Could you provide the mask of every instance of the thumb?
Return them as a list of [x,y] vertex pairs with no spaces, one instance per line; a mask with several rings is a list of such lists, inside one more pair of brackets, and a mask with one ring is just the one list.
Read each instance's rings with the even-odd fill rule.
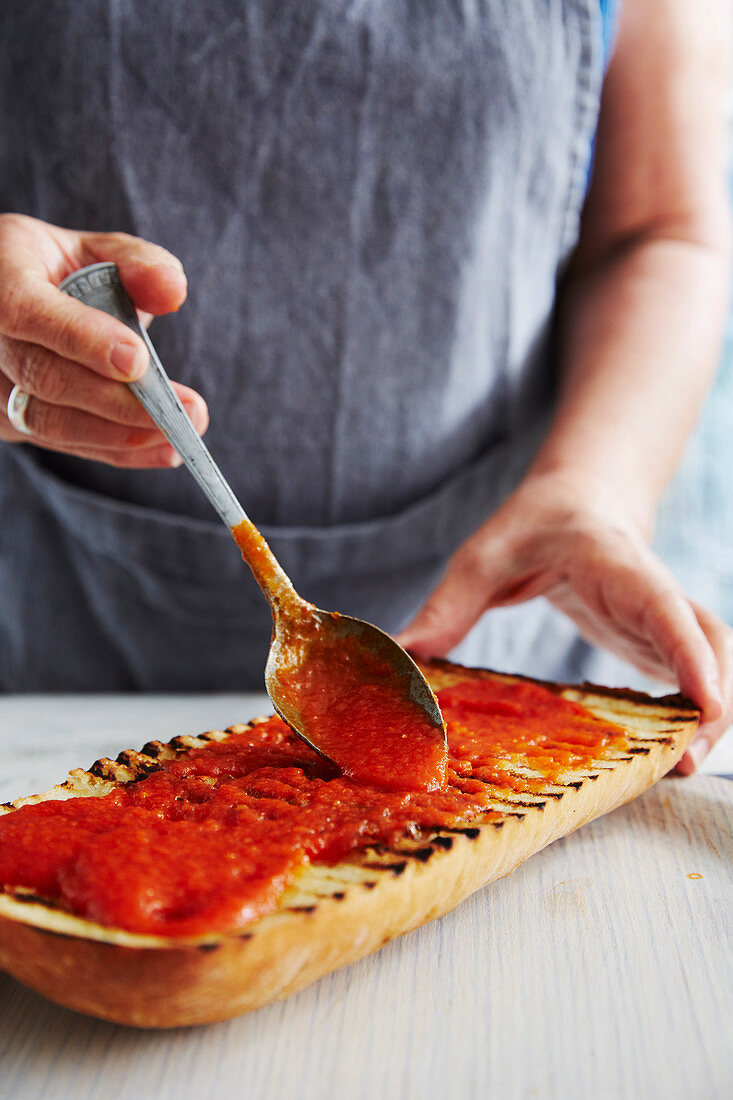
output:
[[461,641],[485,611],[491,608],[524,602],[545,593],[554,581],[553,569],[549,568],[546,556],[532,548],[532,540],[517,533],[516,526],[503,510],[493,517],[452,556],[443,578],[411,623],[397,637],[397,642],[421,656],[443,656]]
[[480,549],[476,542],[468,542],[451,558],[444,576],[410,624],[397,637],[397,642],[422,657],[443,656],[461,641],[482,614],[492,604],[494,595],[507,581],[506,569],[502,565],[499,555],[491,547],[484,544]]
[[187,283],[182,264],[174,255],[161,246],[124,233],[82,233],[82,244],[85,263],[108,261],[116,263],[123,283],[136,307],[144,312],[156,315],[177,310],[186,298]]

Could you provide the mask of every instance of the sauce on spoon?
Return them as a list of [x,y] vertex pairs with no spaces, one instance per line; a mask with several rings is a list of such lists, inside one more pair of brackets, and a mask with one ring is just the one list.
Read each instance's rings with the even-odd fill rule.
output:
[[[272,664],[268,662],[268,690],[282,716],[320,753],[335,763],[346,777],[387,789],[436,791],[445,783],[448,747],[442,722],[428,712],[424,698],[417,697],[414,688],[415,674],[406,655],[394,642],[374,627],[335,613],[324,613],[299,598],[288,582],[284,588],[267,544],[254,526],[244,522],[232,528],[232,535],[260,583],[264,582],[281,602],[282,616],[275,612],[275,634]],[[277,693],[290,704],[290,714],[278,702]]]

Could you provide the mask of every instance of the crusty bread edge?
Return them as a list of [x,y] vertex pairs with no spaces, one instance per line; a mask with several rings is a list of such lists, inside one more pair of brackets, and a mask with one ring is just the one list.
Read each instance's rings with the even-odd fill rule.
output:
[[[640,794],[673,767],[694,735],[700,717],[694,707],[676,695],[658,699],[623,690],[547,684],[564,697],[579,699],[594,713],[633,728],[638,721],[638,748],[609,767],[598,769],[539,804],[497,823],[466,822],[466,830],[438,832],[429,842],[363,854],[352,865],[330,868],[324,890],[302,905],[297,884],[287,892],[280,911],[237,932],[186,941],[138,936],[92,924],[36,901],[0,894],[0,967],[49,998],[81,1012],[130,1025],[164,1028],[223,1020],[289,995],[326,973],[361,958],[401,934],[449,911],[482,885],[503,876],[551,842]],[[432,661],[426,668],[436,687],[470,676],[489,677],[496,674]],[[107,782],[91,781],[89,794],[104,792]],[[351,872],[341,884],[338,875]]]

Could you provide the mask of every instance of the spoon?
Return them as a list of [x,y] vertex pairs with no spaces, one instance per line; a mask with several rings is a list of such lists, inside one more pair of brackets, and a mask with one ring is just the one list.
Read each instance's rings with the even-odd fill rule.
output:
[[446,733],[438,702],[416,663],[388,634],[373,625],[353,617],[324,611],[300,597],[259,531],[246,514],[189,419],[122,284],[116,264],[104,262],[84,267],[63,280],[60,289],[86,304],[116,317],[143,338],[151,357],[147,371],[129,387],[184,462],[231,533],[269,603],[273,617],[273,634],[265,671],[265,686],[278,715],[321,757],[351,777],[389,787],[435,789],[445,779]]

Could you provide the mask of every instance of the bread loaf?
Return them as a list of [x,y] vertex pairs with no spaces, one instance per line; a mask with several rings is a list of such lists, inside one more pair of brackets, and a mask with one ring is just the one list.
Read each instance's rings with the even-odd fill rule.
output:
[[[527,757],[512,750],[499,755],[506,780],[487,785],[486,811],[441,829],[409,831],[391,846],[366,844],[335,864],[313,861],[299,867],[285,888],[275,910],[243,927],[193,936],[162,936],[143,934],[90,921],[20,885],[0,887],[0,967],[56,1002],[88,1014],[135,1026],[170,1027],[222,1020],[286,996],[332,970],[363,957],[399,935],[445,913],[478,888],[506,874],[549,843],[640,794],[674,766],[693,737],[699,718],[697,709],[677,695],[654,699],[631,691],[544,684],[556,697],[582,704],[593,715],[624,728],[625,748],[605,751],[581,766],[565,766],[549,778],[528,765]],[[62,785],[0,808],[2,815],[41,801],[102,796],[152,773],[163,764],[242,732],[243,725],[197,737],[178,737],[167,745],[152,743],[142,752],[122,752],[116,761],[100,760],[89,771],[75,770]],[[524,680],[436,661],[423,667],[435,692],[460,683],[490,681],[515,686]]]

